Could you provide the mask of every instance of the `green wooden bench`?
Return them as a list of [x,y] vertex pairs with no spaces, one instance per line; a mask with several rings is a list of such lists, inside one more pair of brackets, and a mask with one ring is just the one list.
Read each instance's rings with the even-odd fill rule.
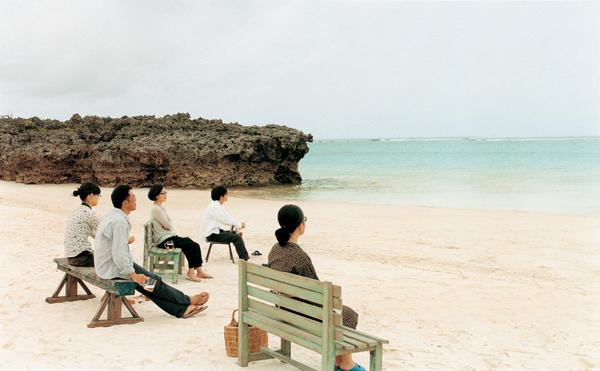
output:
[[[105,290],[105,294],[101,300],[100,307],[87,326],[91,328],[96,327],[106,327],[121,324],[131,324],[143,321],[143,318],[139,316],[124,296],[135,294],[135,283],[128,280],[113,280],[103,279],[97,276],[93,267],[76,267],[69,264],[66,258],[54,258],[57,268],[66,273],[54,293],[51,297],[46,298],[46,302],[51,304],[56,303],[66,302],[91,299],[95,297],[83,281],[85,281]],[[122,305],[125,305],[132,317],[123,318],[121,315]],[[78,283],[87,294],[83,295],[77,293],[78,287]],[[107,313],[106,319],[99,319],[106,309]],[[65,290],[65,296],[59,296],[59,295],[64,286]]]
[[144,268],[158,275],[164,279],[169,279],[174,283],[178,283],[178,275],[181,274],[184,260],[181,256],[181,249],[177,248],[168,250],[166,249],[153,246],[152,241],[152,222],[150,220],[144,224],[144,259],[143,264]]
[[[341,288],[329,282],[323,282],[275,270],[239,260],[239,317],[238,340],[238,364],[243,367],[247,366],[249,361],[276,358],[302,370],[316,370],[291,358],[291,342],[322,354],[321,370],[333,370],[335,357],[340,354],[370,351],[370,370],[382,370],[382,345],[389,341],[347,327],[342,325],[341,309],[342,311]],[[277,350],[262,347],[259,353],[248,353],[248,325],[260,328],[281,338],[281,349]]]

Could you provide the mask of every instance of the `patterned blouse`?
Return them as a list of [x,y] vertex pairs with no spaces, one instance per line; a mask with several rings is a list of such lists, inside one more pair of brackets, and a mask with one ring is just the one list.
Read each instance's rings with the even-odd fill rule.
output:
[[67,223],[64,242],[65,254],[66,257],[74,257],[85,251],[93,252],[91,244],[88,240],[88,237],[94,237],[97,227],[99,223],[99,219],[92,210],[91,207],[84,203],[82,203],[72,214]]
[[[313,279],[319,280],[315,269],[310,258],[306,252],[302,250],[300,246],[294,243],[289,243],[283,247],[276,243],[272,248],[268,256],[268,263],[269,267],[276,270],[294,274]],[[356,329],[358,321],[358,313],[349,307],[343,305],[342,312],[342,319],[343,325],[351,328]]]

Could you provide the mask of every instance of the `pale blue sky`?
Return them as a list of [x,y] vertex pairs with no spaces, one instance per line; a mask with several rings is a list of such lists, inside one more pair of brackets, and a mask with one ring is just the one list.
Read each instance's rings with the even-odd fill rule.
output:
[[0,114],[66,119],[73,113],[115,116],[188,112],[194,117],[219,118],[244,124],[284,124],[314,134],[316,138],[432,137],[455,136],[600,136],[600,8],[592,2],[491,2],[263,1],[215,2],[177,1],[16,1],[0,2]]

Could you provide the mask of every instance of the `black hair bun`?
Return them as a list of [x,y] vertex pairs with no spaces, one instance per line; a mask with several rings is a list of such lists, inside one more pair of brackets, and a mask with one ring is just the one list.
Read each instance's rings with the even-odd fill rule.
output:
[[285,228],[280,228],[275,231],[275,235],[280,246],[284,247],[288,243],[290,236],[291,238],[291,233]]
[[78,189],[77,189],[75,190],[74,190],[72,194],[73,194],[74,197],[80,196],[78,195],[80,194]]

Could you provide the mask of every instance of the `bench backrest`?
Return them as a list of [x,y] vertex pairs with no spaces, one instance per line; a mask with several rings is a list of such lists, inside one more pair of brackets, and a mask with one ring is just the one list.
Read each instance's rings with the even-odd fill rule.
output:
[[135,293],[135,283],[128,280],[118,280],[104,279],[96,275],[94,267],[79,267],[73,266],[68,263],[66,258],[55,258],[54,261],[56,262],[58,269],[70,275],[81,279],[114,294],[118,296],[131,295]]
[[144,224],[144,257],[148,256],[148,251],[153,247],[152,238],[152,230],[153,230],[151,221],[149,221]]
[[333,343],[343,337],[341,328],[342,324],[341,311],[342,307],[341,288],[329,282],[319,281],[257,265],[239,260],[239,303],[240,321],[257,327],[313,350],[322,351],[334,346]]

